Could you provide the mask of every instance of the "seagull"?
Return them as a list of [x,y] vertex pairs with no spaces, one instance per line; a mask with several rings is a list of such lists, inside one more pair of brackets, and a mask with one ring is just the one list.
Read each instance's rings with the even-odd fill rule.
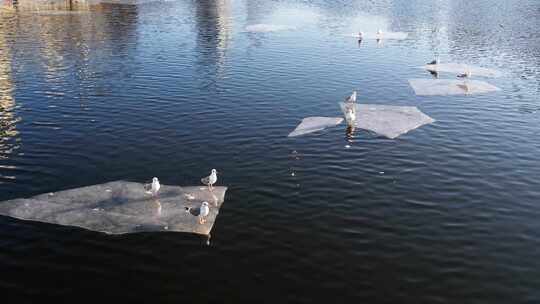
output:
[[147,192],[145,193],[152,194],[152,196],[156,196],[158,193],[161,187],[159,181],[157,177],[153,177],[152,182],[151,184],[145,184],[144,187],[146,191]]
[[363,33],[361,30],[358,35],[358,39],[360,39],[357,41],[361,42],[363,38]]
[[210,175],[201,179],[201,182],[206,185],[208,185],[209,189],[212,190],[213,188],[213,183],[214,185],[217,181],[217,173],[216,169],[212,169]]
[[472,75],[470,70],[468,70],[463,74],[460,74],[456,76],[459,78],[471,78]]
[[345,99],[345,102],[348,103],[355,103],[356,101],[357,93],[358,92],[354,91],[353,92],[350,96]]
[[199,215],[199,224],[202,224],[206,222],[206,217],[208,216],[209,212],[209,207],[208,202],[204,201],[201,205]]
[[380,40],[382,38],[383,32],[381,29],[378,29],[377,34],[377,40]]
[[439,59],[438,57],[436,58],[432,61],[426,64],[431,65],[437,65],[439,63]]

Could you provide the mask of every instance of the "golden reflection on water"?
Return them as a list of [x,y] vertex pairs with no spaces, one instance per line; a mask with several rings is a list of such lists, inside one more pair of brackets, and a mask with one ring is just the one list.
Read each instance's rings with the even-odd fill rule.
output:
[[7,158],[18,146],[18,140],[17,135],[19,134],[16,128],[16,124],[21,120],[17,117],[14,112],[16,104],[15,100],[13,96],[14,86],[12,79],[11,58],[10,49],[8,44],[9,40],[9,33],[11,16],[5,16],[10,12],[4,12],[0,24],[0,159]]
[[198,41],[203,49],[209,49],[213,51],[204,58],[206,63],[210,63],[215,66],[218,77],[224,74],[224,68],[226,64],[226,53],[232,38],[232,16],[231,14],[232,4],[230,0],[218,0],[214,1],[200,1],[196,2],[196,18],[198,33],[200,37]]

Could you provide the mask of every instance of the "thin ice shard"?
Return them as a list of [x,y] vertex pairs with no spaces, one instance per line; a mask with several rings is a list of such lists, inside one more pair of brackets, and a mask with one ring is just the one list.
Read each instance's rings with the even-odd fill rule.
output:
[[289,137],[293,137],[307,134],[323,130],[329,127],[332,127],[341,124],[344,118],[338,117],[308,117],[303,119],[299,125],[287,136]]
[[493,77],[499,77],[503,74],[501,72],[493,69],[479,67],[465,64],[455,63],[440,63],[438,64],[429,64],[422,67],[429,71],[440,72],[444,72],[453,73],[457,75],[459,74],[463,74],[469,71],[474,78],[474,76]]
[[441,79],[409,79],[409,82],[414,91],[417,95],[431,96],[436,95],[462,95],[479,94],[500,91],[499,88],[483,81],[466,79],[467,80]]
[[[76,226],[90,230],[112,234],[120,234],[149,231],[164,231],[187,232],[206,235],[210,233],[224,199],[227,187],[214,187],[211,193],[207,186],[183,187],[162,185],[158,197],[154,198],[144,190],[143,184],[123,181],[118,181],[109,183],[44,194],[25,199],[17,199],[0,202],[0,214],[24,220],[30,220],[69,226]],[[210,210],[206,223],[199,224],[198,217],[187,211],[199,208],[203,200],[209,202]]]
[[[409,106],[394,106],[386,105],[364,104],[356,104],[356,127],[362,129],[368,130],[391,139],[395,138],[419,127],[426,124],[434,122],[435,120],[423,113],[415,107]],[[340,106],[343,112],[345,112],[345,103],[340,103]]]

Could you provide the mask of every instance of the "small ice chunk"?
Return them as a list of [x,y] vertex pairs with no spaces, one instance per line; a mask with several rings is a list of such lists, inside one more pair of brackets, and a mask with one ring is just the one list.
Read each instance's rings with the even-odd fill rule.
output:
[[478,94],[496,91],[500,91],[499,88],[483,81],[466,79],[467,80],[441,79],[409,79],[409,83],[417,95],[431,96],[434,95],[455,95]]
[[[356,127],[366,130],[372,131],[378,134],[386,137],[392,139],[404,134],[421,126],[427,124],[434,122],[435,120],[423,113],[415,107],[409,106],[394,106],[386,105],[364,104],[356,104]],[[345,112],[346,105],[344,103],[340,103],[342,111]]]
[[457,75],[467,73],[465,72],[470,72],[472,76],[495,77],[499,77],[503,74],[501,72],[493,69],[479,67],[465,64],[455,63],[440,63],[436,64],[429,64],[422,67],[429,71],[440,72],[444,72],[453,73]]
[[270,24],[253,24],[245,27],[245,31],[248,32],[254,32],[263,33],[281,31],[289,30],[293,30],[295,28],[288,26],[284,25]]
[[326,128],[335,126],[341,124],[344,118],[338,117],[308,117],[303,119],[299,125],[287,136],[289,137],[293,137],[301,135],[307,134],[326,129]]

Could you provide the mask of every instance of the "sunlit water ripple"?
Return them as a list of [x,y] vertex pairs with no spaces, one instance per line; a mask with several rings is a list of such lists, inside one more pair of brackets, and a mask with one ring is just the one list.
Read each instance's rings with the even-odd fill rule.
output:
[[[23,300],[104,297],[113,300],[147,302],[256,302],[479,303],[535,303],[540,301],[540,207],[540,101],[540,4],[536,1],[325,1],[274,1],[178,0],[129,5],[106,4],[76,13],[1,10],[0,15],[0,200],[122,179],[143,182],[156,175],[165,184],[192,185],[213,167],[221,172],[219,183],[230,187],[208,247],[201,237],[174,233],[147,233],[125,236],[109,236],[73,228],[0,218],[0,287],[5,295]],[[304,116],[340,116],[338,104],[353,89],[359,90],[359,102],[416,106],[437,121],[391,141],[360,130],[348,141],[344,125],[298,138],[286,138]],[[464,62],[502,70],[502,78],[485,79],[503,90],[486,95],[416,97],[406,79],[432,77],[419,67],[436,56],[448,62]],[[410,33],[403,41],[361,42],[345,36],[360,29],[375,30],[379,28]],[[256,24],[280,25],[284,30],[261,33],[245,32],[246,26]]]

